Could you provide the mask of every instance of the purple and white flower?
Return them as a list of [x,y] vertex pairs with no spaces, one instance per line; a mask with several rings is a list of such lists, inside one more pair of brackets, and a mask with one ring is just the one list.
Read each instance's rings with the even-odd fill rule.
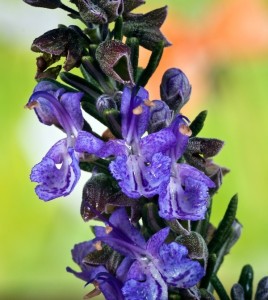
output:
[[79,158],[79,154],[74,149],[75,141],[79,132],[82,128],[84,122],[81,110],[80,102],[83,96],[82,92],[67,92],[62,88],[58,88],[57,84],[47,81],[41,81],[37,85],[26,106],[29,109],[34,109],[39,121],[46,125],[54,125],[60,128],[67,134],[66,138],[59,141],[50,149],[41,162],[34,166],[30,175],[30,179],[38,184],[35,190],[40,199],[47,201],[62,196],[66,196],[72,191],[80,177]]
[[159,193],[161,188],[165,190],[165,184],[169,181],[171,161],[169,157],[163,154],[176,143],[175,135],[167,129],[163,129],[158,132],[143,136],[147,129],[150,117],[150,107],[151,103],[148,99],[148,93],[142,86],[137,92],[137,88],[130,89],[126,87],[123,92],[121,106],[121,127],[123,139],[119,139],[111,140],[106,143],[87,132],[81,131],[76,141],[75,150],[79,152],[87,152],[104,158],[110,156],[116,156],[115,160],[110,163],[109,168],[112,174],[117,180],[119,185],[124,193],[131,198],[138,198],[142,196],[151,197]]
[[110,218],[106,228],[99,226],[95,227],[96,241],[101,241],[125,256],[123,261],[117,271],[118,274],[125,274],[122,291],[125,299],[164,299],[168,299],[168,287],[185,288],[189,288],[197,284],[204,275],[204,270],[200,263],[192,260],[187,257],[188,251],[186,247],[175,242],[164,243],[169,233],[169,228],[165,228],[156,233],[146,242],[138,229],[131,224],[124,209],[123,208],[115,211]]

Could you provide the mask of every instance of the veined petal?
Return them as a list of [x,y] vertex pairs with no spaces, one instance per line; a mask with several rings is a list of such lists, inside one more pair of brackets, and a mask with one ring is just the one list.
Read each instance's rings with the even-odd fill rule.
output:
[[146,157],[150,158],[155,153],[162,152],[160,153],[165,154],[168,150],[176,145],[176,137],[173,133],[169,128],[167,128],[159,131],[155,133],[150,134],[141,139],[140,144],[141,153]]
[[167,286],[164,281],[161,277],[159,273],[157,272],[159,276],[157,277],[157,281],[153,276],[157,275],[155,274],[151,274],[151,276],[146,276],[146,280],[144,281],[139,281],[134,279],[130,279],[126,281],[122,289],[123,294],[125,298],[123,299],[128,300],[168,300]]
[[179,164],[179,172],[180,176],[182,179],[182,181],[189,177],[191,177],[203,183],[210,188],[214,188],[215,187],[215,183],[207,176],[202,172],[195,168],[187,164]]
[[[131,89],[127,87],[123,90],[121,106],[122,124],[122,135],[129,145],[133,140],[139,139],[144,133],[147,129],[150,115],[150,110],[148,106],[144,105],[144,100],[148,100],[149,96],[148,92],[143,88],[141,86],[137,92],[137,87]],[[141,105],[141,113],[137,114],[133,114],[133,110]]]
[[186,247],[175,242],[168,244],[163,244],[159,249],[159,259],[156,259],[156,265],[159,271],[163,277],[167,284],[180,288],[189,288],[197,284],[204,275],[204,270],[200,263],[187,258],[188,251]]
[[142,196],[151,197],[158,194],[159,188],[168,182],[170,174],[170,158],[161,154],[162,153],[157,153],[153,155],[150,161],[146,161],[144,157],[136,155],[122,156],[118,156],[114,161],[110,163],[109,168],[113,175],[117,180],[123,192],[128,196],[132,198],[138,198]]
[[[56,143],[50,150],[42,160],[41,162],[33,167],[30,177],[31,181],[39,183],[35,190],[40,199],[47,201],[62,196],[68,195],[72,191],[80,177],[80,170],[77,155],[72,148],[67,149],[66,142],[66,138]],[[56,167],[58,163],[60,166]]]
[[144,237],[140,233],[138,229],[133,226],[130,222],[127,214],[124,208],[119,208],[112,214],[107,225],[111,227],[111,231],[107,233],[104,227],[99,226],[95,226],[94,230],[97,240],[100,240],[104,242],[114,249],[126,256],[135,257],[145,250],[146,244]]
[[84,131],[80,131],[78,134],[75,145],[75,151],[80,152],[78,153],[87,152],[91,154],[95,154],[98,155],[99,150],[105,145],[105,142],[104,142],[90,133]]
[[80,103],[83,96],[83,93],[79,92],[68,92],[66,93],[65,93],[61,96],[60,101],[65,108],[66,110],[69,114],[73,122],[73,125],[76,127],[77,131],[81,130],[83,126],[84,122],[83,115],[82,117],[81,105]]
[[[66,104],[70,99],[70,103],[66,105],[69,110],[72,110],[71,115],[69,113],[61,102],[56,95],[57,92],[42,91],[38,91],[33,93],[28,102],[26,106],[30,109],[34,108],[36,114],[40,122],[46,125],[55,125],[63,128],[67,135],[77,135],[77,132],[81,129],[83,125],[83,121],[82,114],[80,106],[80,102],[82,95],[81,93],[66,93],[62,95],[62,96]],[[61,93],[62,89],[57,91]],[[79,103],[76,101],[79,100]],[[77,112],[80,110],[80,113]]]
[[148,240],[147,245],[147,250],[153,257],[157,257],[160,246],[164,243],[169,233],[170,228],[168,227],[165,228],[160,230],[156,233]]
[[83,264],[83,259],[91,252],[95,250],[94,244],[92,240],[84,242],[77,244],[75,244],[74,247],[71,252],[73,261],[80,266]]
[[199,220],[204,218],[208,203],[209,196],[208,189],[216,185],[204,174],[200,171],[192,167],[185,164],[176,164],[177,171],[176,175],[171,176],[168,185],[166,189],[162,189],[159,195],[159,204],[160,210],[159,215],[168,220],[174,219],[174,218],[190,220]]
[[128,148],[124,140],[116,139],[112,140],[108,140],[110,141],[106,142],[104,147],[102,147],[98,153],[98,156],[101,157],[105,158],[110,156],[112,155],[116,155],[118,156],[123,155],[127,155],[129,150],[129,146]]
[[177,140],[175,147],[173,148],[174,154],[173,160],[177,160],[182,156],[185,151],[187,147],[188,141],[191,134],[191,132],[183,116],[182,115],[178,115],[174,120],[170,126],[170,128],[173,132],[176,137],[176,142]]

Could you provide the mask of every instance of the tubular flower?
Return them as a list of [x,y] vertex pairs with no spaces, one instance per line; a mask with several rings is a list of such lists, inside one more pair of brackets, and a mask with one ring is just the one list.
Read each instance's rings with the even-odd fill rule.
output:
[[[127,273],[124,279],[122,291],[125,299],[168,299],[168,287],[184,288],[188,288],[197,284],[204,274],[204,269],[198,262],[192,260],[187,257],[188,252],[187,248],[175,242],[166,244],[165,241],[169,233],[169,228],[165,228],[156,233],[146,242],[140,231],[130,223],[127,214],[123,208],[115,211],[110,218],[109,222],[106,224],[110,230],[104,228],[99,226],[95,228],[96,239],[103,242],[126,257],[121,264],[117,272],[122,268]],[[124,265],[129,266],[124,268]]]
[[174,134],[170,130],[164,129],[152,134],[142,137],[148,126],[150,115],[150,110],[149,106],[153,104],[148,99],[148,93],[145,89],[140,88],[137,93],[136,88],[132,89],[126,87],[123,92],[121,106],[121,115],[122,139],[111,140],[105,143],[89,133],[82,131],[78,134],[75,149],[79,152],[87,152],[101,157],[116,156],[115,160],[110,163],[109,168],[112,174],[125,194],[132,198],[138,198],[142,196],[151,197],[159,193],[159,188],[164,189],[169,179],[170,171],[170,157],[163,155],[170,147],[176,143]]
[[83,119],[80,104],[83,93],[79,92],[67,92],[63,89],[59,89],[55,84],[47,81],[41,81],[36,87],[26,106],[29,109],[34,109],[39,121],[46,125],[54,125],[60,128],[67,134],[66,138],[59,141],[50,149],[41,162],[34,166],[30,175],[30,179],[34,182],[39,183],[35,190],[40,199],[47,201],[58,197],[70,194],[80,177],[79,158],[79,154],[74,151],[74,144],[77,136],[83,125]]
[[111,300],[122,300],[124,299],[121,291],[122,283],[112,275],[108,272],[104,265],[92,265],[86,264],[85,259],[86,256],[96,250],[95,245],[93,241],[89,241],[76,244],[72,250],[72,257],[74,262],[80,266],[81,272],[74,271],[72,268],[68,267],[66,268],[67,272],[71,273],[80,279],[88,283],[94,283],[95,289],[88,294],[88,298],[96,296],[102,292],[106,299]]
[[165,189],[160,189],[159,200],[159,204],[160,210],[159,215],[168,220],[175,219],[196,220],[203,219],[207,208],[209,196],[208,192],[209,188],[215,187],[215,183],[202,172],[187,164],[177,162],[185,152],[191,132],[183,116],[179,115],[173,121],[169,128],[176,137],[176,145],[170,148],[167,153],[171,159],[171,170],[169,183]]

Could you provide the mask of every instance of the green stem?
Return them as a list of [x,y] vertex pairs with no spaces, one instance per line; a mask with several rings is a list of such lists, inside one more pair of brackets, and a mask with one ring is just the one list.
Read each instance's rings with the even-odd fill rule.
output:
[[138,64],[139,56],[139,41],[137,38],[133,37],[131,38],[127,38],[126,43],[130,48],[131,50],[131,57],[130,57],[133,70],[133,74],[134,80],[136,83],[137,77]]
[[220,300],[230,300],[230,299],[224,287],[218,277],[214,274],[211,277],[211,283],[215,289],[218,295]]
[[120,16],[116,19],[115,23],[114,32],[114,39],[121,41],[122,41],[123,35],[123,30],[122,32],[123,24],[123,18],[124,17]]
[[152,52],[148,63],[146,67],[142,72],[137,82],[137,86],[142,86],[144,87],[147,83],[157,68],[159,64],[163,53],[164,47],[164,42],[160,42]]

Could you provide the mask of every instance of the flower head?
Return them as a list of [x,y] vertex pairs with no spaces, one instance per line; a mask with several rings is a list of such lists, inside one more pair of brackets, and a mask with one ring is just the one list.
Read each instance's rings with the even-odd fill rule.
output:
[[192,260],[187,257],[188,252],[187,248],[175,242],[166,244],[165,241],[169,233],[169,228],[165,228],[156,233],[146,242],[140,231],[130,223],[127,215],[124,209],[119,209],[112,214],[107,225],[112,229],[108,231],[103,227],[95,227],[96,239],[102,241],[118,252],[126,256],[125,260],[129,262],[131,261],[131,265],[127,271],[124,284],[122,289],[125,299],[167,299],[168,291],[168,287],[187,288],[194,286],[204,276],[204,271],[201,265],[197,262]]
[[136,87],[132,89],[126,87],[123,92],[121,106],[121,129],[123,139],[110,140],[106,144],[89,133],[81,131],[78,135],[75,149],[79,152],[86,152],[94,154],[100,157],[116,156],[115,160],[110,163],[109,168],[112,174],[117,180],[123,192],[128,196],[132,198],[138,198],[142,196],[151,197],[159,193],[159,188],[165,188],[164,183],[169,181],[170,167],[170,158],[163,154],[168,150],[170,146],[175,144],[175,136],[171,132],[164,129],[152,134],[142,137],[146,131],[148,126],[150,115],[150,105],[154,105],[148,99],[148,92],[143,88],[137,89]]
[[215,187],[215,183],[202,172],[191,166],[183,163],[177,163],[178,159],[180,159],[187,147],[189,137],[191,132],[184,117],[180,115],[175,118],[169,128],[176,137],[176,145],[168,150],[168,154],[171,159],[171,170],[169,182],[165,189],[164,188],[160,189],[159,200],[160,216],[169,220],[177,218],[177,219],[196,220],[203,219],[207,208],[209,196],[208,192],[209,188]]
[[67,134],[66,138],[59,141],[50,149],[41,162],[33,167],[30,177],[32,181],[40,183],[36,188],[36,192],[40,199],[47,201],[58,197],[68,195],[73,189],[80,177],[80,170],[78,162],[79,155],[74,150],[74,144],[77,136],[83,125],[83,119],[80,104],[83,94],[79,92],[67,92],[63,89],[59,89],[55,84],[47,81],[41,81],[36,87],[26,106],[28,108],[33,108],[40,122],[46,125],[54,125],[60,128]]

